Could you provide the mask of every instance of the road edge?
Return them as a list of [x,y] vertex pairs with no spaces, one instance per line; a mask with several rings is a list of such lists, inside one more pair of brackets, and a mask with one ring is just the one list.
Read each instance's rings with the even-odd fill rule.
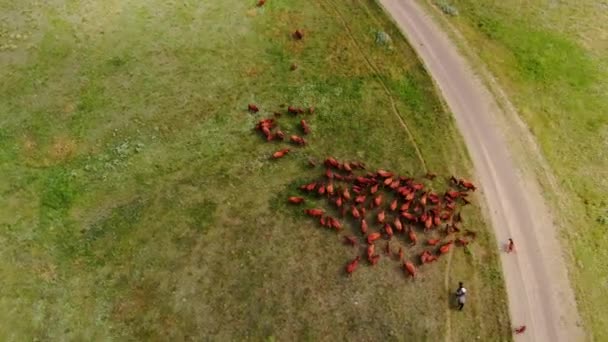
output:
[[[422,13],[431,24],[430,26],[438,25],[443,29],[436,29],[438,35],[445,35],[446,40],[450,42],[455,47],[456,54],[462,59],[462,63],[471,74],[476,81],[481,83],[481,88],[491,95],[494,106],[492,108],[497,107],[498,110],[492,110],[492,112],[503,112],[499,115],[492,115],[492,120],[494,124],[499,122],[502,124],[506,122],[511,126],[516,123],[518,129],[527,129],[520,116],[507,98],[503,96],[497,96],[496,91],[496,87],[500,88],[497,83],[489,85],[487,83],[492,81],[497,82],[493,77],[489,80],[485,77],[481,77],[476,71],[480,70],[473,67],[470,64],[469,52],[463,55],[461,47],[453,42],[453,36],[445,32],[446,30],[440,25],[436,24],[436,18],[432,15],[428,13],[428,8],[422,10],[416,9]],[[570,273],[567,266],[564,268],[566,272],[566,280],[569,286],[568,288],[563,291],[558,291],[560,295],[560,299],[568,306],[570,310],[574,309],[574,314],[560,315],[559,319],[549,319],[549,322],[545,321],[543,317],[537,317],[545,326],[545,332],[544,339],[551,339],[556,338],[559,340],[576,340],[583,339],[585,335],[581,328],[581,320],[577,308],[577,302],[573,299],[575,298],[574,291],[572,290]],[[530,171],[521,165],[521,160],[513,157],[513,150],[510,145],[507,151],[510,160],[518,163],[514,163],[515,177],[519,180],[520,184],[533,188],[531,192],[538,193],[538,196],[531,196],[534,201],[532,204],[533,206],[532,212],[538,212],[533,210],[539,210],[543,213],[550,213],[545,204],[547,200],[542,196],[540,196],[540,188],[538,183],[537,174],[533,172],[534,177],[530,177]],[[402,33],[410,43],[410,45],[419,57],[433,81],[433,83],[445,104],[447,104],[448,108],[452,109],[441,86],[433,73],[432,69],[423,56],[423,52],[419,51],[422,49],[416,43],[416,39],[412,39],[411,34],[406,31],[387,7],[384,3],[391,0],[378,0],[378,4],[393,21],[395,25],[399,28]],[[552,328],[547,327],[552,325],[551,320],[555,326],[555,324],[568,327],[569,331],[564,334],[557,335],[555,331],[551,332]],[[560,261],[551,261],[549,266],[545,265],[547,270],[548,269],[561,271],[554,266],[556,265],[560,265]],[[505,258],[501,256],[501,260],[503,273],[506,277],[507,270]],[[491,205],[485,206],[490,199],[485,195],[484,208],[488,214],[492,211],[490,209]],[[557,240],[557,246],[561,247],[562,242],[559,238],[559,229],[555,229],[555,237]],[[501,126],[499,132],[505,142],[509,141],[509,140]],[[543,167],[542,171],[547,172],[548,168],[544,167],[548,164],[543,164],[543,159],[536,161]],[[528,130],[524,140],[535,141]],[[500,232],[493,221],[492,225],[494,229],[495,236],[498,237]],[[548,295],[549,299],[545,299],[545,302],[554,305],[555,299]],[[551,218],[549,223],[547,219],[543,222],[551,226],[555,226],[555,223]],[[561,248],[557,250],[567,259],[569,255],[564,255],[564,249]],[[513,322],[513,316],[512,305],[509,305],[509,312]],[[469,154],[476,165],[474,153],[469,150]],[[484,76],[483,71],[490,75],[489,72],[482,67],[482,76]],[[505,108],[504,100],[507,100],[507,104],[511,107]],[[538,149],[533,152],[539,152],[538,144],[533,146]],[[479,174],[476,166],[474,169],[476,174]],[[562,286],[564,283],[563,279],[559,280]],[[417,7],[427,7],[427,6],[414,5]],[[554,187],[556,183],[551,183],[552,187]],[[454,115],[454,110],[449,111]],[[506,95],[502,91],[500,95]],[[548,215],[547,218],[553,217],[554,216]],[[514,298],[510,298],[510,302],[512,302]],[[509,294],[508,287],[507,289],[507,294]],[[534,202],[539,203],[536,206]],[[508,202],[502,205],[508,205]],[[414,3],[418,1],[410,1]],[[512,121],[508,121],[509,117]],[[528,273],[532,272],[528,269]],[[530,338],[530,334],[528,334],[528,338]],[[546,292],[541,290],[541,293]],[[538,311],[536,316],[539,316]],[[494,206],[496,208],[496,202]],[[538,288],[536,292],[539,292]],[[534,247],[539,247],[535,245]],[[549,338],[550,336],[554,338]]]
[[[470,67],[477,77],[494,97],[496,103],[500,109],[500,115],[495,118],[501,122],[506,136],[519,138],[510,140],[512,151],[517,152],[512,154],[513,159],[517,161],[519,171],[524,174],[523,178],[535,181],[535,185],[549,194],[543,197],[545,204],[554,202],[557,208],[547,207],[552,218],[561,218],[559,212],[571,208],[563,202],[568,195],[559,189],[559,182],[544,155],[532,131],[523,119],[494,74],[489,70],[488,66],[474,51],[460,31],[451,23],[443,12],[429,0],[416,0],[443,30],[464,58],[471,63]],[[565,261],[571,288],[574,289],[575,303],[578,313],[577,326],[586,331],[586,323],[583,313],[580,309],[585,304],[579,300],[579,292],[572,269],[575,265],[576,260],[568,242],[567,226],[559,221],[553,219],[553,223],[557,228],[557,236],[562,247],[561,254]],[[587,337],[593,340],[593,336],[591,332]]]

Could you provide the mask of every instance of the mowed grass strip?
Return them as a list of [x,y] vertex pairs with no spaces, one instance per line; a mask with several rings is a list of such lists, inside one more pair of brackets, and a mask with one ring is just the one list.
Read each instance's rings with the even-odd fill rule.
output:
[[608,299],[605,295],[608,276],[608,238],[605,232],[608,227],[608,138],[608,82],[608,46],[604,38],[608,32],[608,16],[605,3],[589,0],[548,3],[543,1],[529,1],[524,5],[517,1],[497,1],[483,2],[464,0],[448,1],[460,14],[449,18],[500,81],[537,140],[557,180],[557,189],[541,173],[539,181],[544,185],[566,245],[572,258],[570,269],[579,305],[589,333],[598,341],[608,340]]
[[[510,333],[504,289],[493,240],[475,205],[464,209],[465,227],[479,232],[475,243],[420,271],[419,279],[408,281],[398,263],[383,257],[375,268],[362,264],[351,279],[343,276],[344,265],[358,253],[285,202],[288,195],[297,194],[297,186],[322,172],[321,168],[311,170],[306,161],[331,155],[414,176],[425,174],[415,143],[428,169],[441,175],[432,186],[443,190],[446,175],[466,176],[470,165],[449,113],[445,113],[423,68],[402,37],[373,2],[336,3],[328,1],[268,1],[264,8],[245,1],[55,1],[40,3],[0,1],[0,80],[0,255],[2,340],[196,340],[202,337],[218,340],[306,339],[401,340],[509,340]],[[267,142],[253,130],[256,121],[290,105],[317,108],[307,119],[312,129],[307,148],[298,148],[278,162],[268,157],[285,143]],[[450,306],[450,294],[462,280],[471,293],[465,312],[455,312]],[[278,121],[285,133],[297,133],[298,119],[285,114]],[[305,33],[304,40],[295,42],[289,34],[299,27]],[[248,102],[257,104],[262,110],[254,115],[246,111]],[[386,32],[393,42],[377,42],[378,32]],[[410,129],[411,136],[401,127],[398,114]]]

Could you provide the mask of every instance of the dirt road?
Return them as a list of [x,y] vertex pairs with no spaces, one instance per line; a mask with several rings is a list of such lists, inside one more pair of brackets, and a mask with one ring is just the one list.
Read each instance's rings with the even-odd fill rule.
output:
[[513,254],[502,253],[501,260],[507,288],[510,314],[513,326],[524,324],[528,327],[525,333],[516,337],[516,341],[581,341],[586,337],[579,324],[580,320],[556,231],[535,180],[521,172],[511,157],[505,134],[498,123],[500,110],[489,91],[476,77],[467,63],[449,39],[414,0],[379,0],[385,9],[393,18],[422,60],[454,115],[473,161],[477,178],[490,215],[492,225],[500,248],[510,236],[516,243],[517,252]]

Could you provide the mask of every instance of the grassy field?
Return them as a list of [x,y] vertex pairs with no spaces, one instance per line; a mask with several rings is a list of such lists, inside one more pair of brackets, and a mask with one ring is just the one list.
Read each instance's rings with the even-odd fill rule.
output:
[[[284,202],[298,185],[324,171],[307,167],[307,161],[332,155],[420,177],[428,169],[442,175],[467,175],[469,161],[450,115],[443,110],[426,73],[402,37],[372,1],[269,1],[265,7],[256,9],[254,1],[227,0],[219,1],[16,1],[0,0],[0,321],[1,341],[46,340],[287,340],[455,340],[511,340],[504,288],[493,240],[474,205],[464,211],[466,227],[478,231],[477,241],[468,249],[459,248],[433,266],[424,268],[416,281],[407,281],[397,263],[384,258],[373,268],[363,264],[351,279],[343,276],[343,267],[356,251],[340,243],[339,235],[322,229]],[[269,160],[269,155],[285,144],[264,142],[253,130],[255,122],[291,104],[317,108],[308,118],[313,130],[308,148],[297,148],[280,162]],[[465,311],[456,313],[450,305],[450,294],[461,279],[472,293]],[[387,46],[376,42],[377,31],[386,31],[393,41]],[[294,132],[297,119],[284,115],[281,125]],[[296,27],[304,29],[305,39],[295,42],[289,35]],[[246,111],[247,103],[257,103],[262,111],[254,116]],[[442,189],[446,180],[441,176],[431,186]]]
[[579,305],[587,325],[587,330],[598,341],[608,340],[608,299],[605,295],[608,287],[608,238],[605,233],[608,226],[608,102],[608,11],[605,3],[591,0],[550,2],[542,1],[486,1],[455,0],[437,2],[451,5],[457,9],[459,16],[448,16],[450,21],[497,77],[536,138],[558,182],[556,190],[547,179],[539,179],[545,186],[572,257],[571,272],[575,284]]

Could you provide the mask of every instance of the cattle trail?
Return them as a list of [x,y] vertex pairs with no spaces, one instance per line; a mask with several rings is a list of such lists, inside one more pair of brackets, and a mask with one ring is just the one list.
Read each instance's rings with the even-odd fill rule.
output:
[[444,282],[445,289],[448,296],[448,303],[446,309],[446,325],[445,332],[446,330],[445,341],[447,342],[451,342],[451,315],[450,311],[451,307],[450,303],[451,303],[450,279],[450,272],[452,259],[454,251],[450,251],[449,255],[448,255],[445,275]]
[[382,79],[378,70],[375,66],[369,59],[357,42],[353,35],[351,30],[348,24],[345,20],[340,12],[336,8],[331,5],[326,3],[327,7],[338,17],[348,34],[352,43],[352,44],[362,57],[370,69],[375,75],[377,79],[390,101],[393,112],[406,132],[410,141],[414,148],[417,156],[425,173],[428,172],[427,166],[417,143],[409,127],[405,121],[396,105],[390,90]]

